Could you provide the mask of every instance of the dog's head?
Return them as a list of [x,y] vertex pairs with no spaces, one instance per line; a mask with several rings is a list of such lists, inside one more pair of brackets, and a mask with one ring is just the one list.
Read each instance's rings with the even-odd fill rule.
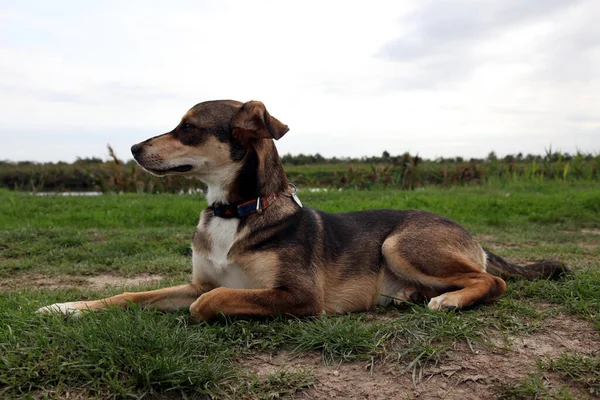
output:
[[269,114],[263,103],[257,101],[241,102],[226,100],[204,102],[196,105],[186,113],[177,127],[170,132],[149,139],[131,147],[132,154],[139,165],[151,173],[159,176],[170,175],[183,175],[196,177],[207,183],[219,183],[239,170],[248,152],[259,142],[274,139],[279,139],[289,130],[287,126]]

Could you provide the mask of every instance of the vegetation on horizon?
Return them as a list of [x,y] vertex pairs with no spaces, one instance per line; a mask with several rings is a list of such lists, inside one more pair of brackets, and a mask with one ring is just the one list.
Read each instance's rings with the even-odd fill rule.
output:
[[[289,179],[300,187],[315,187],[368,189],[378,187],[408,190],[432,185],[446,187],[457,185],[468,185],[492,182],[520,182],[600,180],[600,154],[595,155],[578,152],[574,155],[549,150],[543,155],[509,155],[499,159],[492,151],[485,159],[441,158],[429,160],[407,153],[394,156],[386,151],[379,157],[347,158],[325,158],[320,155],[283,155],[282,160]],[[201,182],[180,177],[157,178],[145,172],[132,160],[125,162],[119,159],[109,145],[110,161],[104,161],[98,158],[79,159],[72,163],[59,162],[53,163],[18,162],[0,161],[0,187],[30,192],[77,191],[158,193],[196,192],[204,188]]]

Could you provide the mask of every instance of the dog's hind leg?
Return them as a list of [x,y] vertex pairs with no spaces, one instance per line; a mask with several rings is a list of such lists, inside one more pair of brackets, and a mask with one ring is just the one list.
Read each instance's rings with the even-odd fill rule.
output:
[[500,278],[484,273],[474,273],[470,274],[459,274],[451,278],[447,278],[446,282],[456,287],[464,287],[459,290],[446,292],[430,299],[428,306],[432,310],[449,309],[455,309],[495,300],[503,294],[506,288],[506,283]]
[[503,294],[506,288],[505,282],[501,279],[485,272],[485,256],[479,245],[468,236],[457,238],[461,240],[453,240],[452,234],[457,232],[449,232],[450,239],[442,239],[418,234],[418,228],[414,230],[409,229],[393,234],[386,239],[382,247],[382,251],[386,267],[397,279],[406,283],[407,287],[416,288],[418,295],[411,292],[411,297],[419,298],[418,294],[429,300],[428,307],[435,310],[461,308],[484,302],[495,300]]
[[90,301],[82,301],[63,303],[58,303],[43,307],[36,311],[37,314],[59,313],[72,315],[76,317],[81,316],[84,311],[89,310],[97,310],[112,307],[126,308],[131,303],[136,303],[145,308],[152,308],[164,311],[173,311],[187,308],[203,293],[211,289],[213,287],[195,282],[191,282],[186,284],[151,291],[132,293],[127,292],[122,294],[103,299]]

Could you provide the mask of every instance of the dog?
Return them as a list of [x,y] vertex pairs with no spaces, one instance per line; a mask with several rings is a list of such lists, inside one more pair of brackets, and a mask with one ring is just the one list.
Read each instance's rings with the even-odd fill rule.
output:
[[546,260],[523,267],[508,262],[486,250],[460,225],[440,215],[418,210],[371,210],[334,214],[325,213],[302,205],[288,181],[274,143],[288,133],[289,127],[269,114],[263,103],[256,101],[242,102],[223,100],[200,103],[189,110],[174,130],[131,146],[131,153],[143,169],[157,176],[176,175],[198,178],[208,186],[206,196],[209,206],[203,210],[192,240],[192,280],[185,284],[147,292],[125,293],[100,300],[59,303],[40,308],[37,313],[57,312],[79,316],[86,310],[97,310],[112,306],[125,308],[130,303],[165,311],[189,308],[191,315],[201,321],[214,319],[220,315],[266,317],[279,315],[296,317],[366,311],[377,305],[426,302],[430,310],[459,309],[497,300],[506,290],[505,279],[515,276],[530,278],[556,278],[570,270],[561,262]]

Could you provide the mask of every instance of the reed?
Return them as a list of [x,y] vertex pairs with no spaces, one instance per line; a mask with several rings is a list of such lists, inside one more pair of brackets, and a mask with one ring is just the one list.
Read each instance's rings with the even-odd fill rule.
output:
[[[364,157],[360,159],[328,159],[319,155],[311,156],[301,155],[297,156],[285,155],[283,159],[286,172],[291,181],[302,187],[344,188],[349,189],[393,188],[407,190],[430,186],[449,187],[453,186],[519,182],[524,183],[536,183],[558,181],[600,181],[600,154],[592,154],[579,151],[573,155],[555,152],[549,147],[542,156],[509,155],[501,159],[492,152],[484,159],[471,159],[455,158],[430,160],[406,153],[394,157],[385,151],[382,157]],[[79,159],[72,163],[45,163],[0,161],[0,187],[21,191],[38,192],[91,191],[108,192],[171,193],[195,193],[205,188],[201,182],[180,177],[157,178],[145,172],[132,160],[126,162],[119,159],[113,148],[108,144],[108,161],[97,159]]]

